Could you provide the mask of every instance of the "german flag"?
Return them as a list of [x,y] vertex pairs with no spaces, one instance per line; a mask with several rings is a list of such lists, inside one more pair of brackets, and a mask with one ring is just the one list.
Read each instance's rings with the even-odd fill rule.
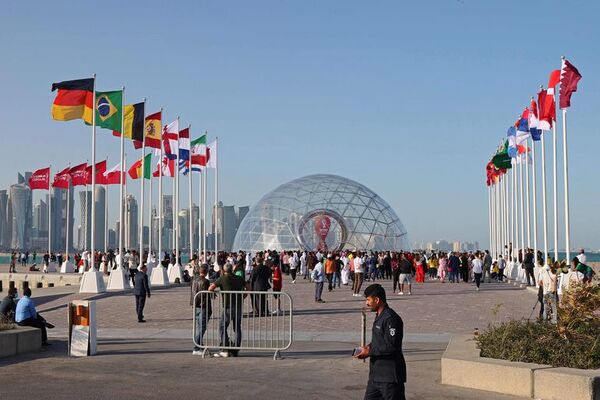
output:
[[52,91],[58,90],[57,96],[54,100],[52,107],[52,116],[53,120],[66,121],[77,119],[83,119],[85,123],[92,125],[93,109],[93,104],[94,78],[88,78],[61,82],[52,84]]

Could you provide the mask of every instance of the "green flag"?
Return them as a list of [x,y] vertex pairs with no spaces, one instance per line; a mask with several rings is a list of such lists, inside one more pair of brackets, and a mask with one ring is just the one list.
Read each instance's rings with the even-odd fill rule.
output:
[[144,158],[143,165],[143,175],[145,179],[151,179],[152,175],[151,173],[152,153],[148,153]]
[[96,126],[115,131],[122,132],[122,120],[123,104],[122,106],[123,94],[121,89],[117,91],[101,92],[96,92],[95,115],[95,120]]
[[492,159],[492,163],[499,169],[508,169],[512,168],[511,158],[508,153],[508,140],[506,140],[502,146],[498,150]]

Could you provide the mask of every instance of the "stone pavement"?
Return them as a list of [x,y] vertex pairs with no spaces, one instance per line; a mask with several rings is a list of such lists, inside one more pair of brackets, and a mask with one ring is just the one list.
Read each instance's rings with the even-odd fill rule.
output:
[[[84,395],[91,399],[112,397],[133,398],[142,394],[146,398],[205,398],[214,396],[226,398],[246,398],[259,396],[266,399],[303,397],[307,398],[362,399],[369,365],[350,358],[351,349],[359,342],[360,315],[365,299],[352,297],[348,287],[323,292],[324,304],[314,303],[314,285],[302,279],[293,284],[284,275],[284,289],[293,297],[295,344],[289,351],[283,353],[284,360],[271,361],[272,354],[244,352],[236,359],[203,359],[191,355],[191,311],[188,285],[154,289],[146,304],[146,324],[137,323],[134,310],[134,297],[131,292],[84,295],[76,293],[76,288],[33,289],[33,297],[44,316],[58,327],[48,332],[55,346],[41,352],[0,361],[0,388],[7,398],[25,395],[39,397],[52,392],[52,398],[78,398]],[[413,286],[413,295],[399,296],[391,293],[391,281],[383,281],[392,307],[399,312],[405,323],[404,349],[408,362],[409,379],[407,390],[410,399],[510,399],[510,397],[440,385],[440,359],[450,335],[454,333],[472,333],[474,328],[484,329],[488,324],[511,317],[528,317],[537,297],[532,293],[512,285],[497,283],[482,285],[481,292],[476,292],[473,284],[455,284],[432,282]],[[80,359],[66,358],[66,303],[71,299],[92,298],[96,300],[99,333],[98,356]],[[366,326],[371,327],[372,313]]]

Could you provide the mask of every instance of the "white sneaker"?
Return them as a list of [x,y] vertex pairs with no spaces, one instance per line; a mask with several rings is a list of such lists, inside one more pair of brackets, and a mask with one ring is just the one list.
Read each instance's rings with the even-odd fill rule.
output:
[[292,283],[295,284],[295,280],[292,280]]
[[397,293],[399,294],[397,295],[401,295],[405,294],[401,291]]
[[412,292],[407,293],[410,295],[412,295]]
[[193,350],[192,353],[194,355],[202,355],[203,351],[201,350]]
[[282,311],[280,310],[275,310],[270,313],[273,315],[279,315],[281,313],[282,315]]
[[225,351],[220,351],[222,352],[215,353],[213,356],[213,357],[220,358],[225,358],[229,357],[229,352]]

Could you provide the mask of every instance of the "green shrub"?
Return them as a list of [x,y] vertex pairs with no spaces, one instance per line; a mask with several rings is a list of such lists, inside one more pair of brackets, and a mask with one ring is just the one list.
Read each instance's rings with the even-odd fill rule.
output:
[[481,356],[519,362],[525,362],[550,365],[557,367],[564,367],[586,369],[600,369],[600,316],[598,312],[600,305],[600,286],[574,286],[571,291],[564,294],[559,310],[559,319],[557,325],[544,321],[512,320],[496,326],[491,326],[477,338],[478,346],[481,350]]

